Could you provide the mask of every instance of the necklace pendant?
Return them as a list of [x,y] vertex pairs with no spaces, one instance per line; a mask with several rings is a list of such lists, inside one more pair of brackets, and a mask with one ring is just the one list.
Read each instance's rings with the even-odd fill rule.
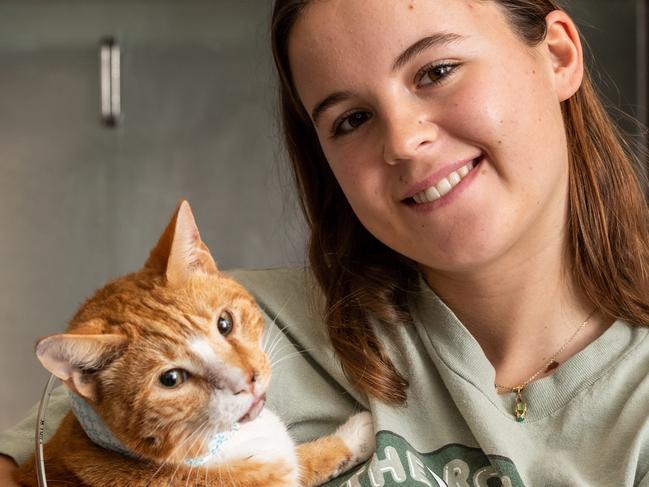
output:
[[514,414],[517,422],[522,422],[525,420],[525,416],[527,412],[528,407],[526,403],[522,394],[522,388],[518,388],[513,392],[516,392],[516,396],[514,406]]
[[554,370],[559,367],[560,364],[557,361],[553,360],[547,367],[545,371],[545,373],[548,373]]

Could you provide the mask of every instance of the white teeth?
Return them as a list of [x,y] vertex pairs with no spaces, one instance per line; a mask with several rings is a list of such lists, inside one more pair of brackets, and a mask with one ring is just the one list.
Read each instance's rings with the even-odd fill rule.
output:
[[447,178],[452,186],[456,185],[461,179],[459,172],[453,172]]
[[453,187],[449,181],[445,178],[442,179],[442,180],[438,182],[436,186],[435,186],[439,192],[440,195],[442,196],[448,193],[452,188]]
[[441,195],[437,188],[433,186],[429,188],[424,192],[425,196],[425,199],[421,198],[422,202],[431,201],[432,201],[441,197]]
[[447,177],[443,178],[434,185],[418,193],[413,196],[414,201],[419,204],[432,202],[440,198],[446,194],[464,178],[475,165],[475,160],[474,160],[457,170],[449,174]]

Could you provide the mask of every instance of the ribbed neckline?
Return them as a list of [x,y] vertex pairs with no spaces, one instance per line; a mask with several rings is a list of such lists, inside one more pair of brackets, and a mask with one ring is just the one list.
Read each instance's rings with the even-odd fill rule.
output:
[[[422,340],[428,340],[434,351],[447,367],[474,386],[508,417],[515,421],[512,412],[514,394],[497,394],[494,386],[495,370],[476,340],[454,314],[420,276],[420,292],[411,298],[410,306],[414,321]],[[565,405],[581,391],[589,387],[626,356],[628,352],[649,335],[649,329],[632,326],[621,320],[617,320],[598,338],[561,365],[552,375],[536,380],[525,388],[525,397],[530,407],[526,416],[526,423],[543,419]]]

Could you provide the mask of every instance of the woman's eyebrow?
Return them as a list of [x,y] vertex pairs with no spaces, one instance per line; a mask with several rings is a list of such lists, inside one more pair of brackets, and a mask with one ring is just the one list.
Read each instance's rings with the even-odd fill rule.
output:
[[311,116],[313,121],[314,125],[318,125],[318,120],[323,112],[332,106],[353,97],[353,93],[348,91],[342,92],[336,92],[329,95],[316,105],[312,112]]
[[[392,67],[393,72],[399,70],[413,58],[422,52],[434,46],[445,45],[452,43],[459,42],[467,38],[459,34],[444,32],[439,32],[420,39],[404,50],[395,60]],[[351,98],[354,94],[348,91],[332,93],[319,102],[312,111],[311,115],[314,125],[318,125],[318,120],[324,111],[336,104]]]
[[393,73],[401,68],[413,58],[425,50],[435,46],[444,45],[459,42],[466,39],[466,37],[459,34],[444,32],[439,32],[420,39],[403,51],[403,53],[398,56],[393,65],[392,69]]

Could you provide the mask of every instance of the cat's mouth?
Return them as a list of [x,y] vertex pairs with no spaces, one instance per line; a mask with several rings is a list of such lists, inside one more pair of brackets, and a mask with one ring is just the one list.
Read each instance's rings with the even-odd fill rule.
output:
[[251,421],[257,418],[261,412],[265,404],[266,394],[264,393],[259,397],[255,399],[248,410],[245,415],[240,418],[238,422],[241,423]]

